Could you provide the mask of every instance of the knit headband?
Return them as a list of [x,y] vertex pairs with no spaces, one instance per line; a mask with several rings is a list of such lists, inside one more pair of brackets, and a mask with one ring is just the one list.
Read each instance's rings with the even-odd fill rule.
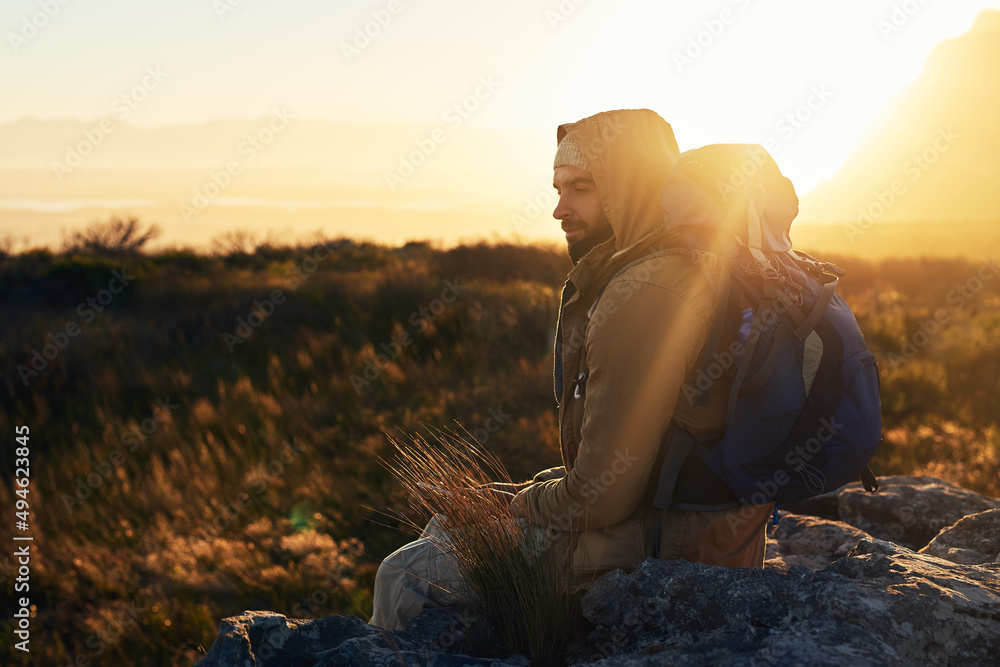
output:
[[554,161],[554,169],[563,166],[571,166],[579,168],[586,171],[591,171],[582,150],[579,144],[574,140],[572,136],[567,134],[559,144],[557,150]]

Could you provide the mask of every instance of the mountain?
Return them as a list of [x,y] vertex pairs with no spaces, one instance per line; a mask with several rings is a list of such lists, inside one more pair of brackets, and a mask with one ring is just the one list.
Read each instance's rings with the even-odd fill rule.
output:
[[801,199],[800,220],[812,222],[842,222],[860,232],[879,222],[979,222],[1000,220],[1000,159],[1000,123],[996,122],[1000,101],[1000,12],[988,11],[980,14],[970,31],[963,36],[940,43],[930,54],[919,77],[892,98],[863,136],[858,145],[831,180],[825,181]]
[[141,128],[113,116],[87,121],[26,118],[0,125],[0,170],[50,170],[58,177],[60,163],[76,172],[75,163],[83,170],[189,170],[218,169],[231,159],[253,168],[320,170],[343,181],[370,180],[384,184],[387,172],[394,172],[424,171],[448,177],[519,172],[533,168],[548,177],[546,166],[550,161],[555,131],[525,130],[500,131],[466,125],[459,116],[447,116],[439,123],[351,123],[298,118],[278,108],[270,118],[217,120],[202,123]]
[[134,215],[163,225],[163,242],[202,245],[234,228],[262,234],[286,227],[295,235],[317,231],[396,243],[415,238],[436,238],[452,243],[466,238],[519,235],[537,240],[558,238],[558,223],[552,220],[551,164],[555,131],[529,128],[501,130],[473,126],[456,114],[446,114],[439,123],[357,123],[290,118],[275,113],[271,118],[225,120],[150,128],[138,127],[113,116],[88,121],[24,119],[0,125],[0,237],[29,235],[30,244],[58,244],[63,232],[112,215]]

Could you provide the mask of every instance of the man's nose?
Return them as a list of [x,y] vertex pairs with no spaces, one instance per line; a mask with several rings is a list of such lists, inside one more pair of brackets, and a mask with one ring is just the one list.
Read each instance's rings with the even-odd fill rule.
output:
[[569,208],[565,204],[561,196],[560,196],[558,200],[557,204],[552,214],[555,219],[562,220],[569,216]]

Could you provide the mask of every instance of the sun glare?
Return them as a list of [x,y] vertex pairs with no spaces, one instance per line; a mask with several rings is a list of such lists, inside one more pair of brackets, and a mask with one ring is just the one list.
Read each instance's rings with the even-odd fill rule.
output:
[[[174,15],[152,7],[117,20],[133,25],[130,63],[99,50],[70,48],[116,31],[114,7],[96,2],[93,16],[69,5],[20,46],[17,67],[4,71],[8,87],[26,93],[11,99],[2,114],[11,137],[0,163],[0,234],[32,228],[37,243],[54,243],[66,227],[76,227],[107,213],[130,213],[164,223],[166,240],[202,244],[237,225],[253,231],[273,228],[276,220],[298,232],[319,228],[394,243],[417,237],[448,242],[494,236],[553,241],[561,238],[547,199],[556,126],[613,108],[651,108],[671,123],[682,151],[713,143],[759,143],[766,147],[803,198],[837,174],[853,150],[873,142],[870,133],[889,126],[923,137],[927,128],[890,105],[920,73],[935,44],[967,33],[979,12],[1000,2],[877,4],[855,0],[821,8],[792,0],[728,0],[712,5],[626,0],[618,4],[566,2],[545,6],[519,0],[506,5],[365,12],[347,7],[286,7],[264,2],[229,7],[220,17],[194,3],[178,4]],[[260,149],[240,149],[271,114],[294,113],[293,123]],[[169,32],[185,21],[192,24],[192,48],[180,50]],[[85,84],[54,64],[72,58],[93,75]],[[211,179],[235,158],[239,172],[223,188]],[[156,84],[133,94],[151,68],[164,74]],[[136,170],[150,170],[150,179],[136,179]],[[72,159],[80,167],[54,168]],[[492,30],[469,30],[478,21]],[[203,195],[219,186],[217,198]]]

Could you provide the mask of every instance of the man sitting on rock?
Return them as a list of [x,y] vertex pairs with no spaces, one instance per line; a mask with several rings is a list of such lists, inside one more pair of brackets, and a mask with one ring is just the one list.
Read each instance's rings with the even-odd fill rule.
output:
[[[510,493],[511,512],[536,526],[555,530],[566,540],[575,588],[580,589],[616,567],[631,572],[648,556],[738,567],[762,567],[765,547],[765,527],[772,504],[713,511],[659,510],[649,505],[659,476],[653,473],[661,443],[671,421],[695,436],[725,430],[729,381],[714,382],[704,405],[681,396],[681,387],[696,381],[717,302],[712,271],[664,228],[660,190],[679,153],[670,125],[650,110],[621,110],[601,113],[558,128],[553,184],[560,198],[552,216],[560,220],[574,265],[563,288],[555,346],[555,394],[558,399],[563,466],[538,473],[530,483],[492,486],[493,493]],[[459,573],[444,550],[448,537],[435,518],[420,539],[387,556],[376,576],[373,626],[401,630],[424,609],[459,602]]]

